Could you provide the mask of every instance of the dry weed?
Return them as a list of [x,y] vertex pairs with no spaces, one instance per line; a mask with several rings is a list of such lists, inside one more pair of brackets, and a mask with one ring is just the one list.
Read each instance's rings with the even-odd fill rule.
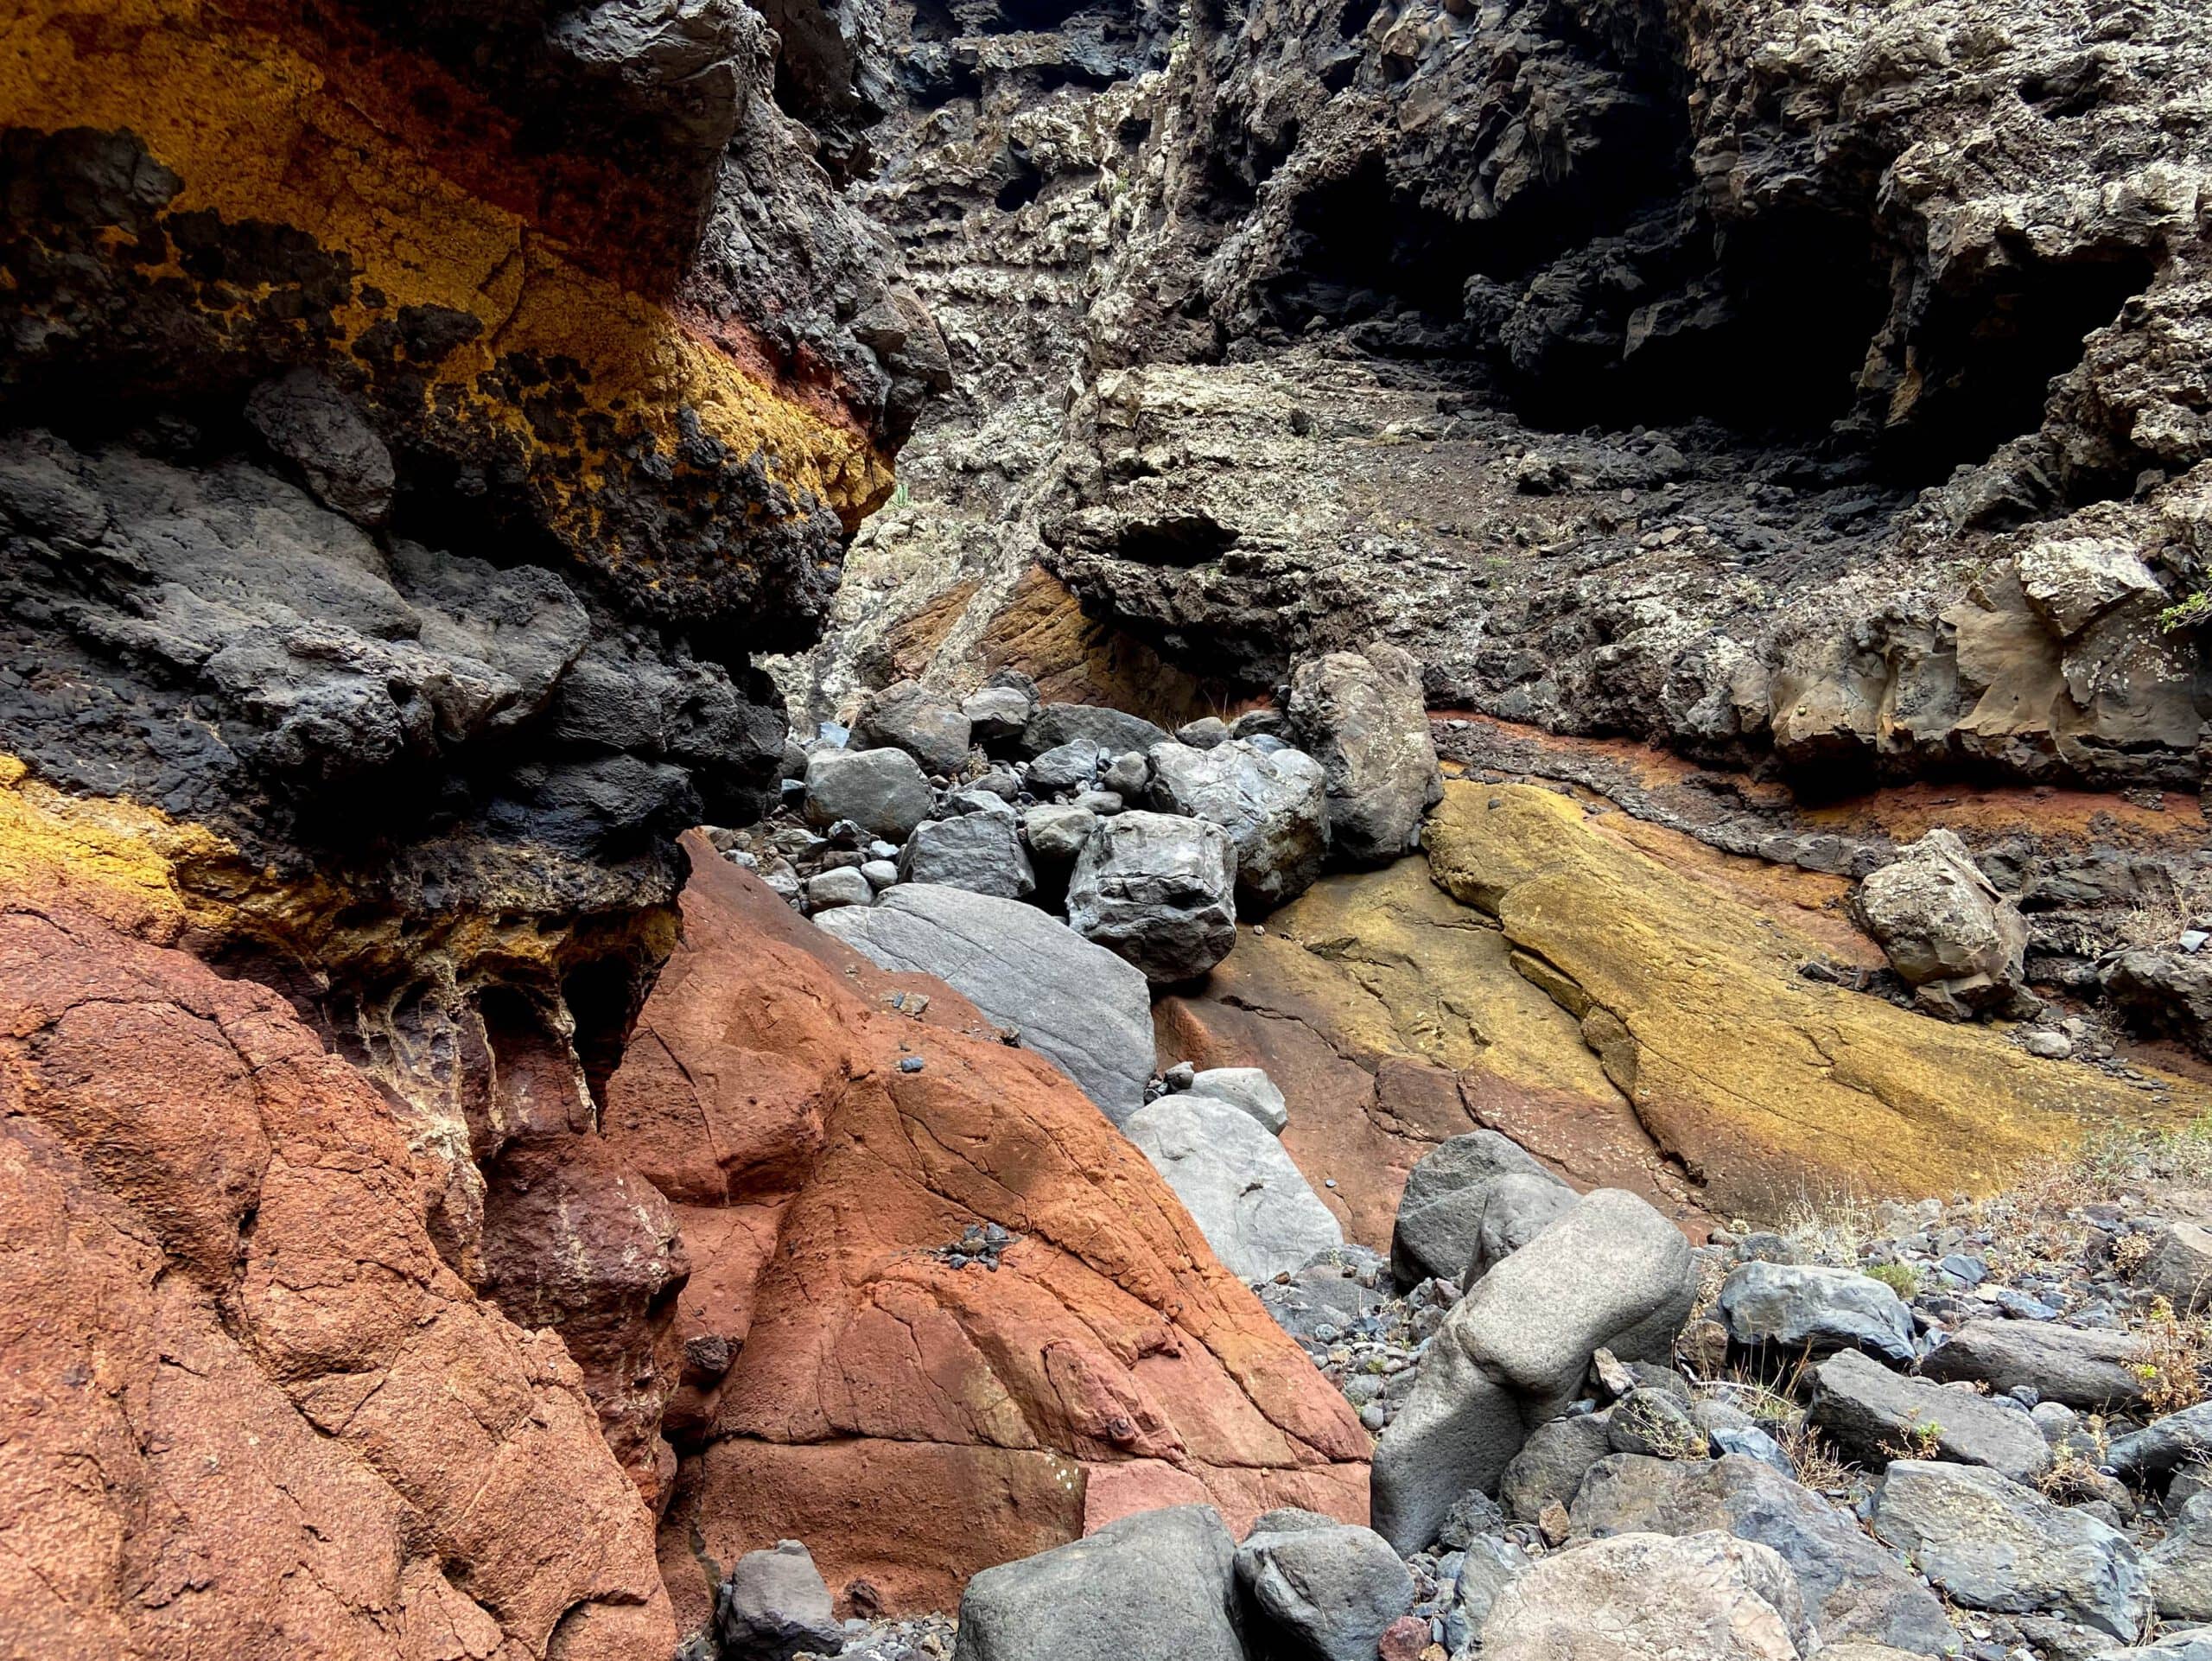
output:
[[2212,867],[2190,867],[2170,873],[2170,891],[2164,895],[2141,901],[2122,918],[2115,932],[2120,944],[2133,947],[2157,947],[2174,945],[2180,934],[2212,913]]
[[2208,1378],[2212,1378],[2212,1324],[2202,1316],[2181,1314],[2164,1298],[2155,1300],[2141,1333],[2146,1346],[2145,1359],[2130,1368],[2145,1384],[2145,1403],[2156,1415],[2171,1414],[2206,1399]]

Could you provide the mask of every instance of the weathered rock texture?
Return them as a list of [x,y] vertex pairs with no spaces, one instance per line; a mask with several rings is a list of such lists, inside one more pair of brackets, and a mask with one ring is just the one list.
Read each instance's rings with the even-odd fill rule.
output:
[[[1881,999],[1803,978],[1796,969],[1823,951],[1810,932],[1696,875],[1674,872],[1611,829],[1624,815],[1593,816],[1572,798],[1529,786],[1452,783],[1425,832],[1436,878],[1450,893],[1500,921],[1516,970],[1580,1021],[1582,1034],[1652,1138],[1702,1184],[1704,1204],[1736,1215],[1773,1215],[1804,1192],[1988,1191],[2023,1162],[2074,1145],[2085,1126],[2106,1117],[2146,1117],[2145,1098],[2105,1074],[2038,1061],[1983,1028],[1942,1026]],[[2180,1085],[2175,1100],[2193,1104],[2200,1089]]]
[[429,1228],[442,1173],[410,1152],[402,1117],[266,988],[226,980],[157,939],[175,934],[175,915],[92,866],[31,874],[11,860],[0,939],[0,1452],[12,1522],[0,1621],[22,1654],[156,1657],[200,1650],[245,1657],[660,1657],[677,1635],[653,1555],[651,1515],[604,1442],[577,1368],[556,1333],[518,1330],[445,1264]]
[[[79,0],[35,0],[0,24],[0,163],[10,208],[0,239],[0,750],[65,792],[152,808],[195,849],[173,866],[207,951],[286,988],[417,1115],[416,1142],[495,1155],[521,1091],[580,1118],[670,934],[685,825],[745,818],[774,782],[784,722],[747,652],[805,642],[819,629],[847,535],[890,488],[889,458],[929,370],[913,357],[927,326],[889,285],[893,255],[805,154],[810,142],[772,101],[771,35],[749,7],[277,6],[254,0],[161,0],[124,10]],[[458,1262],[475,1224],[449,1222]]]
[[[887,1608],[948,1607],[968,1574],[1068,1539],[1131,1509],[1206,1499],[1241,1525],[1268,1507],[1292,1503],[1364,1521],[1368,1440],[1346,1404],[1214,1257],[1159,1176],[1073,1084],[1042,1060],[1002,1046],[988,1021],[941,983],[885,973],[795,918],[767,888],[692,841],[700,864],[683,898],[684,932],[609,1088],[606,1138],[670,1200],[694,1265],[674,1313],[683,1353],[723,1358],[719,1374],[693,1364],[669,1411],[684,1463],[663,1530],[663,1558],[681,1613],[702,1616],[711,1565],[765,1539],[803,1538],[841,1598],[861,1580]],[[957,1260],[963,1231],[997,1224],[1012,1233],[995,1270]]]
[[880,129],[881,169],[862,188],[945,325],[954,397],[925,420],[906,461],[914,500],[875,526],[843,614],[855,624],[810,681],[830,703],[899,673],[958,679],[1058,630],[1057,670],[1082,673],[1081,620],[1236,693],[1268,690],[1300,657],[1384,635],[1422,661],[1431,697],[1564,730],[1622,732],[1821,778],[1963,769],[2037,779],[2189,786],[2202,778],[2205,705],[2196,639],[2160,630],[2158,612],[2205,581],[2211,438],[2195,391],[2208,356],[2201,214],[2212,36],[2175,0],[2114,14],[2072,0],[1892,6],[1512,0],[1496,6],[1093,3],[1060,22],[1004,9],[889,6],[884,49],[906,92]]

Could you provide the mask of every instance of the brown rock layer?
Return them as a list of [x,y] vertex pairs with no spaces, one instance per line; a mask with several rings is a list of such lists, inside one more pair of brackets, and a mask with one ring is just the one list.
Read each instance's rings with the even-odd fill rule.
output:
[[[696,1263],[677,1315],[688,1365],[670,1424],[696,1436],[664,1528],[663,1557],[681,1613],[702,1616],[712,1566],[785,1534],[804,1537],[839,1594],[894,1608],[949,1607],[968,1573],[1057,1541],[1160,1495],[1211,1498],[1235,1519],[1292,1502],[1363,1518],[1368,1441],[1349,1409],[1212,1254],[1152,1168],[1062,1075],[1034,1056],[1003,1047],[972,1009],[940,985],[880,973],[798,920],[770,892],[695,838],[683,942],[662,976],[607,1098],[607,1142],[674,1201]],[[1014,1235],[997,1269],[959,1266],[945,1251],[970,1227],[996,1223]]]
[[222,980],[182,953],[129,938],[86,906],[15,892],[0,905],[0,1480],[11,1522],[0,1583],[0,1627],[16,1656],[420,1658],[664,1657],[676,1636],[645,1511],[602,1442],[575,1365],[551,1333],[523,1333],[476,1298],[441,1260],[424,1223],[429,1187],[385,1101],[264,988]]

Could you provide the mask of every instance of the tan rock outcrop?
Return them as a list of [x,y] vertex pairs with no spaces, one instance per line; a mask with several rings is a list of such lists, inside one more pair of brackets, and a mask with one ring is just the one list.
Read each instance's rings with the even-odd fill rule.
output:
[[1672,870],[1570,798],[1534,786],[1452,783],[1425,832],[1435,878],[1455,896],[1499,920],[1520,970],[1580,1021],[1583,1034],[1648,1131],[1704,1186],[1705,1202],[1717,1212],[1770,1217],[1796,1200],[1843,1192],[1920,1195],[1992,1189],[2031,1161],[2070,1149],[2087,1128],[2114,1119],[2139,1123],[2204,1111],[2208,1092],[2180,1080],[2156,1098],[2094,1070],[2034,1059],[1989,1030],[1941,1025],[1880,998],[1802,979],[1796,967],[1823,951],[1811,932],[1718,885]]

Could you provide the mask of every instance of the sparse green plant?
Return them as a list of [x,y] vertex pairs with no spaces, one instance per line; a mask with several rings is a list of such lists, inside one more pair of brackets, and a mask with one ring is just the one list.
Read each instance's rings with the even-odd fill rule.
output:
[[2129,1369],[2145,1384],[2146,1405],[2157,1415],[2169,1414],[2205,1400],[2207,1377],[2212,1375],[2212,1327],[2203,1317],[2179,1313],[2164,1298],[2155,1299],[2141,1333],[2145,1345],[2144,1359]]
[[1902,1429],[1897,1435],[1884,1444],[1884,1453],[1892,1460],[1931,1461],[1940,1457],[1943,1427],[1935,1420],[1916,1418]]
[[2161,628],[2171,633],[2201,626],[2212,621],[2212,588],[2194,593],[2161,612],[2159,619]]
[[1921,1271],[1916,1266],[1904,1263],[1885,1263],[1866,1266],[1863,1271],[1867,1276],[1886,1285],[1902,1299],[1909,1301],[1920,1291],[1922,1283]]

